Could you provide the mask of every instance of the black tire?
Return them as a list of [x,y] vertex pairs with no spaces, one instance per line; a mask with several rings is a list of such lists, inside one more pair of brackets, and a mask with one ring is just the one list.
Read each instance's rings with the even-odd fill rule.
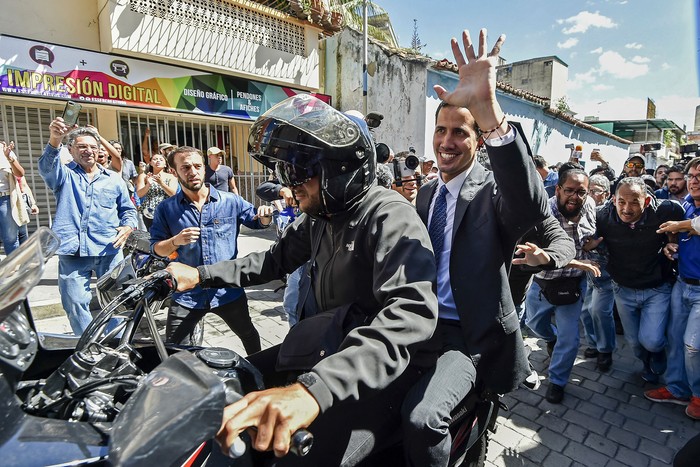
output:
[[461,467],[483,467],[485,463],[488,446],[490,432],[487,430],[482,437],[479,438],[476,442],[467,452]]

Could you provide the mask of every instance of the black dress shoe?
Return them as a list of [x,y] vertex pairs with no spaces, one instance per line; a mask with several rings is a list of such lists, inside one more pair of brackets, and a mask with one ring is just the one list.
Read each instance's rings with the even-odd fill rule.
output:
[[600,352],[597,357],[597,367],[600,372],[606,372],[610,370],[612,363],[612,353],[606,353]]
[[559,404],[563,400],[564,392],[564,387],[558,385],[550,382],[548,389],[545,396],[547,401],[553,404]]
[[596,348],[589,348],[591,347],[584,349],[584,357],[587,359],[594,358],[598,357],[599,353]]

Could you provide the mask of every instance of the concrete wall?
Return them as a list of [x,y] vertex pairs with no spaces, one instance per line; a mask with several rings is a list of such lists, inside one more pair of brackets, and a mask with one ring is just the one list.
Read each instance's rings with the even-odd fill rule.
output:
[[[377,62],[377,70],[374,76],[368,78],[368,111],[376,111],[384,114],[384,120],[375,133],[376,140],[387,144],[396,152],[404,151],[413,146],[419,151],[424,147],[425,107],[425,91],[427,60],[419,58],[403,58],[395,52],[383,48],[370,41],[368,51],[368,62]],[[362,34],[346,27],[341,33],[325,40],[326,58],[325,92],[333,97],[333,106],[344,111],[353,109],[363,111],[363,57]]]
[[[628,155],[628,146],[599,134],[545,114],[543,107],[509,94],[497,90],[497,99],[510,120],[520,122],[534,154],[542,155],[550,165],[559,162],[567,162],[571,152],[563,147],[567,143],[582,144],[587,171],[595,167],[599,164],[588,159],[593,148],[599,148],[603,156],[615,170],[619,174]],[[449,90],[456,86],[458,79],[455,73],[429,69],[427,74],[428,82],[426,98],[425,132],[426,144],[424,150],[432,154],[432,134],[434,126],[434,117],[439,101],[431,86],[438,83]]]
[[3,1],[0,10],[0,30],[2,34],[12,35],[35,40],[94,50],[98,50],[100,41],[98,23],[98,2],[94,0],[32,0],[30,1]]
[[524,90],[541,97],[549,98],[551,102],[551,106],[555,106],[557,100],[566,95],[566,89],[568,78],[568,67],[551,57],[528,60],[505,65],[497,69],[497,79],[518,89]]

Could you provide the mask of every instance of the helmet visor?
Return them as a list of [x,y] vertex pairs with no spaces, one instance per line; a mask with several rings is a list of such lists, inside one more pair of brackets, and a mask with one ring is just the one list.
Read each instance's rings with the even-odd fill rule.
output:
[[356,123],[346,116],[324,102],[307,94],[301,94],[282,101],[263,114],[256,122],[251,129],[249,140],[249,150],[254,154],[264,154],[268,145],[275,145],[282,142],[275,141],[276,129],[281,125],[289,125],[310,136],[318,142],[331,147],[346,147],[356,142],[361,135]]
[[320,168],[320,164],[315,164],[308,166],[301,166],[286,162],[280,162],[276,162],[275,169],[278,178],[283,185],[290,187],[298,186],[308,181],[315,176],[319,174]]

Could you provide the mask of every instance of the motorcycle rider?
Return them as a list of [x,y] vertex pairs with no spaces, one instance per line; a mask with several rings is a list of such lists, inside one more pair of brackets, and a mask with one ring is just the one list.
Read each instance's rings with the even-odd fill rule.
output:
[[[273,449],[279,457],[288,452],[291,434],[306,426],[315,436],[315,446],[302,462],[307,465],[343,465],[364,457],[377,443],[373,440],[397,426],[399,400],[424,367],[431,365],[430,351],[416,352],[417,347],[431,338],[437,322],[437,301],[433,290],[435,263],[428,234],[412,206],[396,193],[375,185],[376,158],[373,140],[363,119],[343,114],[312,96],[300,95],[285,100],[260,117],[250,130],[249,150],[255,158],[276,171],[280,181],[291,188],[300,210],[306,213],[289,226],[268,252],[257,252],[235,260],[194,268],[173,262],[168,268],[178,283],[179,292],[201,285],[205,287],[247,286],[276,280],[312,260],[305,273],[310,275],[313,290],[300,291],[302,319],[290,332],[281,346],[305,344],[304,339],[295,338],[295,332],[324,315],[343,312],[361,324],[349,331],[345,327],[338,351],[305,369],[292,385],[254,392],[226,408],[220,439],[226,450],[243,429],[257,427],[252,446],[261,451]],[[268,376],[280,347],[257,354],[250,360]],[[282,466],[302,461],[294,455],[278,460]],[[307,338],[323,333],[313,330]]]

